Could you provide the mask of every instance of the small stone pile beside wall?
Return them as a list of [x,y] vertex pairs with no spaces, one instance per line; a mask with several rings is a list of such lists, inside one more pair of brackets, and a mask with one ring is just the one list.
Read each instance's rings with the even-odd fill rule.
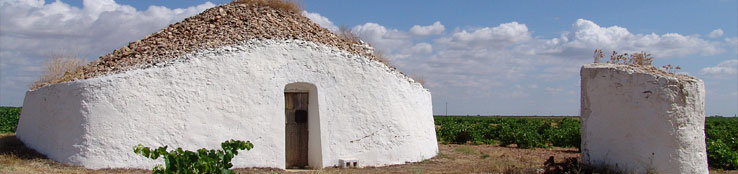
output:
[[645,173],[649,172],[666,173],[708,173],[704,127],[705,118],[704,105],[705,93],[703,81],[694,77],[660,72],[653,72],[653,68],[646,68],[633,65],[595,63],[584,65],[581,70],[581,97],[582,159],[584,163],[593,166],[609,166],[628,173]]

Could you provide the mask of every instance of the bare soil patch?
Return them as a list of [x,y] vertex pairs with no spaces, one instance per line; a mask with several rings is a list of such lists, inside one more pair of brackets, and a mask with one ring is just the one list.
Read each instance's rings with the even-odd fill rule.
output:
[[[553,157],[556,163],[564,163],[567,158],[579,159],[580,154],[576,148],[526,149],[521,149],[513,147],[502,147],[495,145],[477,145],[439,144],[439,154],[435,157],[421,162],[381,167],[353,168],[346,169],[336,168],[326,168],[319,170],[284,170],[264,168],[246,169],[235,169],[240,173],[540,173],[545,171],[545,162]],[[43,155],[24,146],[22,142],[16,138],[14,134],[0,134],[0,173],[150,173],[150,170],[128,169],[114,169],[92,170],[77,166],[61,164],[48,159]],[[711,173],[731,173],[738,174],[738,171],[711,171]]]

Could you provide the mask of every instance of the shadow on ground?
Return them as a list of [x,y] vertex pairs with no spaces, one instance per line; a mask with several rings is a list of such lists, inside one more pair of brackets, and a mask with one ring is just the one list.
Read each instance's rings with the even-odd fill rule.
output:
[[29,148],[25,146],[23,142],[18,139],[14,134],[9,136],[0,136],[0,155],[12,155],[25,160],[44,159],[48,158],[44,155],[39,153],[34,150]]

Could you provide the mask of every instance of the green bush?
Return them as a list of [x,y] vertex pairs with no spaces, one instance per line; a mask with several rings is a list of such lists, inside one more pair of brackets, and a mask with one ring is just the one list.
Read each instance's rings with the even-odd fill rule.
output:
[[455,117],[439,116],[435,118],[436,125],[440,126],[437,135],[438,139],[443,143],[454,143],[463,144],[467,142],[489,144],[500,144],[504,146],[514,144],[522,148],[536,148],[556,146],[563,147],[579,147],[581,141],[579,135],[579,120],[572,118],[521,118],[487,117]]
[[707,142],[708,158],[708,162],[710,166],[714,168],[729,169],[736,169],[738,166],[738,152],[732,149],[725,143],[720,139],[715,140],[710,140]]
[[553,146],[562,147],[574,147],[579,148],[581,144],[580,128],[580,124],[579,120],[574,119],[570,118],[565,118],[558,122],[556,126],[552,126],[544,130],[544,137],[546,137],[548,142],[550,142]]
[[708,161],[709,166],[713,168],[726,169],[735,170],[733,169],[738,169],[738,118],[734,117],[707,117],[705,125],[706,140],[707,145]]
[[161,156],[165,159],[165,168],[160,165],[155,166],[153,169],[153,173],[181,173],[185,174],[204,173],[221,173],[223,174],[234,173],[229,169],[233,166],[231,160],[238,154],[238,150],[249,150],[253,148],[253,144],[249,141],[229,140],[221,143],[222,150],[208,150],[204,148],[197,150],[197,152],[185,151],[180,148],[167,152],[167,146],[161,147],[155,149],[144,146],[140,144],[133,147],[134,152],[148,158],[157,159]]
[[0,133],[14,133],[16,130],[19,119],[21,108],[19,107],[0,107]]

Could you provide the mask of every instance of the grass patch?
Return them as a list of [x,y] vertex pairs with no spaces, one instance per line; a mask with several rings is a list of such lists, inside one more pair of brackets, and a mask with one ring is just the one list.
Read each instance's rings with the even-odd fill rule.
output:
[[246,4],[258,6],[264,6],[279,10],[290,12],[298,14],[302,11],[301,9],[301,5],[295,0],[241,0],[236,0],[231,3],[240,4]]
[[442,152],[439,152],[436,157],[437,158],[446,159],[450,159],[452,158],[448,155]]
[[464,154],[468,155],[472,155],[477,153],[476,150],[468,146],[461,146],[463,147],[459,147],[454,150],[457,152],[462,152]]

